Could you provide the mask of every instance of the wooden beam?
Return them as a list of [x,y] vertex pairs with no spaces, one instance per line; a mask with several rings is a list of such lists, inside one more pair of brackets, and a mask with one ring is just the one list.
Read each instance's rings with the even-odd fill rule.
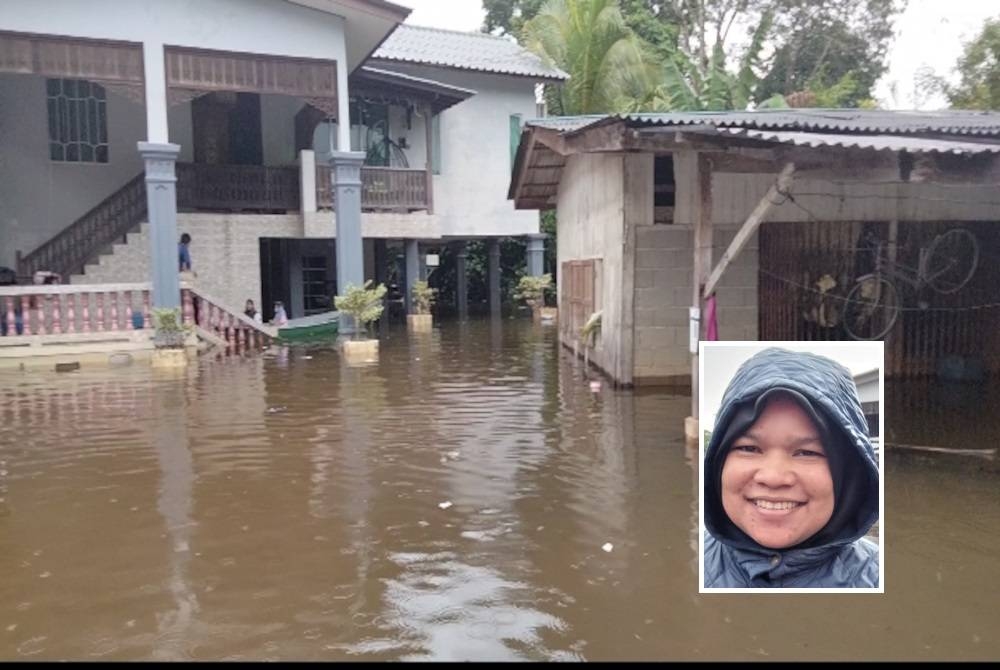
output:
[[432,214],[434,210],[433,187],[433,113],[431,104],[424,105],[425,133],[425,172],[427,203],[427,214]]
[[510,192],[516,196],[521,194],[526,180],[529,173],[532,169],[531,163],[535,154],[536,142],[531,133],[528,133],[528,140],[526,146],[520,165],[520,170],[513,187]]
[[[713,228],[712,221],[712,166],[711,157],[698,153],[697,159],[698,211],[694,221],[693,240],[693,290],[692,307],[698,309],[698,340],[700,341],[705,331],[704,308],[702,297],[703,289],[712,261]],[[696,346],[692,356],[692,418],[697,421],[699,414],[699,354]]]
[[776,181],[770,188],[751,213],[735,236],[706,281],[701,293],[702,297],[707,298],[713,293],[718,283],[729,264],[737,257],[753,234],[757,230],[774,203],[775,198],[781,193],[787,191],[791,183],[795,168],[794,163],[787,163],[780,172]]

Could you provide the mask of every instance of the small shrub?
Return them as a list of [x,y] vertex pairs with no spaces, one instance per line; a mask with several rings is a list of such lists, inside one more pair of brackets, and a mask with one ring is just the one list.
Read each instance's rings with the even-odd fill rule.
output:
[[428,283],[422,280],[414,281],[411,294],[414,310],[416,314],[429,314],[435,302],[437,290],[429,287]]
[[380,317],[384,308],[383,300],[387,290],[386,286],[382,284],[373,287],[370,279],[361,287],[348,285],[342,295],[335,296],[334,300],[336,309],[351,316],[356,324],[365,330],[366,335],[369,335],[369,324]]

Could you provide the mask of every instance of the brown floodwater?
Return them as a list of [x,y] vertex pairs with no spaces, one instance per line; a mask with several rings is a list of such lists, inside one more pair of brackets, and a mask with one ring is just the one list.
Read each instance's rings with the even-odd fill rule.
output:
[[[70,373],[0,371],[0,659],[604,660],[673,659],[997,659],[1000,655],[1000,468],[984,459],[886,451],[885,594],[761,595],[697,594],[697,477],[681,431],[690,399],[661,392],[591,391],[580,364],[555,344],[553,329],[507,320],[450,323],[419,337],[394,329],[383,342],[379,364],[351,369],[330,346],[278,348],[254,357],[205,358],[179,374],[139,366]],[[887,389],[889,432],[894,440],[915,444],[990,447],[1000,442],[999,395],[993,387],[951,389],[910,384]]]

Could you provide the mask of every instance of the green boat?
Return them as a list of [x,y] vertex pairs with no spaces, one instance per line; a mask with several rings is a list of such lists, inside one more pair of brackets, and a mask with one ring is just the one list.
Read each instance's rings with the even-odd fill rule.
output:
[[331,339],[337,336],[339,328],[339,312],[331,311],[288,320],[286,324],[278,328],[278,339],[284,341],[296,341],[326,339]]

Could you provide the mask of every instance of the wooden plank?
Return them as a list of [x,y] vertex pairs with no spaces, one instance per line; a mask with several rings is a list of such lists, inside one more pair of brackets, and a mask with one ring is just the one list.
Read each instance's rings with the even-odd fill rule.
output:
[[[698,308],[700,317],[699,326],[699,341],[705,330],[704,305],[702,300],[703,290],[712,260],[713,231],[712,222],[712,164],[710,158],[699,153],[697,159],[698,208],[694,222],[693,237],[693,289],[692,306]],[[699,355],[696,349],[691,358],[692,418],[697,421],[699,415]]]
[[[774,204],[775,199],[789,188],[795,168],[794,163],[787,163],[781,171],[777,179],[751,213],[735,236],[724,254],[705,282],[701,296],[705,298],[711,295],[729,264],[737,257],[763,220]],[[711,263],[710,254],[707,258],[709,267]]]

